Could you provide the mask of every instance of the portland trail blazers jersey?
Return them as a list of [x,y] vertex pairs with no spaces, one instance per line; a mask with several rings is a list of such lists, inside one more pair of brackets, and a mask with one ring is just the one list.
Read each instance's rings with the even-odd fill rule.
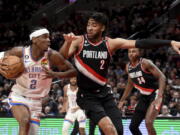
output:
[[149,95],[153,92],[158,89],[158,81],[151,73],[144,70],[142,66],[142,61],[143,59],[141,58],[137,66],[134,67],[130,64],[128,64],[128,73],[130,78],[132,79],[134,87],[139,90],[141,94],[148,95]]
[[41,98],[47,95],[49,92],[52,80],[51,78],[43,79],[43,75],[45,75],[45,73],[42,68],[42,65],[46,66],[48,69],[49,67],[48,52],[45,53],[45,54],[40,60],[36,61],[33,60],[31,54],[31,47],[29,46],[30,47],[25,47],[23,53],[23,60],[25,68],[25,72],[18,78],[16,80],[16,84],[12,87],[12,91],[20,95],[31,98]]
[[111,55],[108,48],[109,48],[108,41],[107,43],[107,38],[104,39],[98,43],[94,44],[92,43],[88,40],[86,35],[84,36],[83,37],[83,42],[82,42],[80,51],[76,54],[74,58],[76,67],[77,67],[78,73],[77,82],[78,86],[80,89],[89,90],[95,90],[103,86],[107,83],[107,78],[108,68],[111,56]]

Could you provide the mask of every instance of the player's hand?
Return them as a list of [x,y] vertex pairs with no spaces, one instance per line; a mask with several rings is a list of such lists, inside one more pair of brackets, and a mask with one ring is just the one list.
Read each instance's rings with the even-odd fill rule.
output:
[[44,66],[42,66],[43,70],[46,74],[42,75],[42,79],[52,78],[56,78],[57,76],[56,72],[55,72],[48,68]]
[[124,106],[125,101],[120,101],[118,105],[118,107],[121,111],[123,108],[123,104]]
[[8,65],[7,64],[2,62],[3,59],[0,59],[0,74],[4,76],[6,76],[8,68]]
[[158,110],[160,109],[162,102],[162,97],[159,97],[155,99],[154,102],[155,109]]
[[78,37],[73,34],[75,33],[70,32],[72,33],[64,34],[63,35],[63,36],[66,42],[67,42],[71,43],[72,41],[77,39]]
[[175,51],[179,54],[180,54],[180,42],[174,41],[171,42],[172,47],[174,50]]

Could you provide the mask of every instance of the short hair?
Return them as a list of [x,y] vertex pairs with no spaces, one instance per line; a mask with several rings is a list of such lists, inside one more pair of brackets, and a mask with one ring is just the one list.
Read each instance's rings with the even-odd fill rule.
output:
[[105,31],[103,32],[104,34],[107,30],[107,29],[109,22],[108,18],[104,13],[98,12],[91,12],[88,18],[91,19],[93,19],[98,22],[104,25],[105,27]]
[[91,18],[100,23],[106,26],[108,25],[108,20],[107,16],[103,13],[99,12],[92,12],[89,17],[89,20]]

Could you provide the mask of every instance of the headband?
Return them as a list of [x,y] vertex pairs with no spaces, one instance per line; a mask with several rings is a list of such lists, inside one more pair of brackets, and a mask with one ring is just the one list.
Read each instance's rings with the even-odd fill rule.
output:
[[37,30],[33,32],[29,35],[30,39],[31,41],[33,37],[37,37],[44,34],[49,34],[49,31],[45,28],[43,29]]

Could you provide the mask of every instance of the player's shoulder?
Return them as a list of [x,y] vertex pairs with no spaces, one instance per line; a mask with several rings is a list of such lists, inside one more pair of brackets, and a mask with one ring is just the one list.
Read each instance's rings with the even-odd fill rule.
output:
[[69,84],[65,84],[67,85],[64,85],[63,90],[66,91],[67,91],[68,87]]
[[148,66],[152,64],[153,63],[152,60],[146,58],[142,58],[141,62],[143,66]]

